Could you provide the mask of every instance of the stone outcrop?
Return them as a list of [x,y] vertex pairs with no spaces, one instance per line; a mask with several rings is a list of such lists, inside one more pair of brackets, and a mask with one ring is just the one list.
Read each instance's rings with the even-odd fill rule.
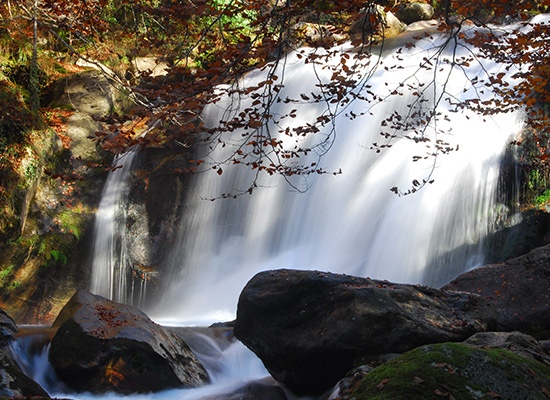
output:
[[259,273],[249,281],[240,296],[235,327],[235,336],[259,356],[273,377],[299,394],[318,394],[330,388],[352,368],[354,360],[361,356],[403,352],[424,344],[451,341],[462,341],[477,332],[491,330],[496,326],[496,313],[485,298],[478,295],[439,290],[420,286],[394,284],[383,281],[312,271],[277,270]]
[[132,307],[113,302],[85,291],[78,291],[63,309],[54,323],[58,329],[51,343],[50,361],[60,379],[74,390],[95,393],[103,393],[109,391],[125,394],[140,392],[153,392],[169,388],[184,387],[198,387],[208,382],[208,376],[204,368],[182,339],[149,319],[144,313]]
[[494,304],[498,314],[498,330],[505,331],[519,331],[531,334],[536,337],[542,337],[550,331],[550,281],[550,244],[533,250],[524,256],[517,257],[500,264],[493,264],[478,268],[461,275],[442,289],[461,291],[485,296]]

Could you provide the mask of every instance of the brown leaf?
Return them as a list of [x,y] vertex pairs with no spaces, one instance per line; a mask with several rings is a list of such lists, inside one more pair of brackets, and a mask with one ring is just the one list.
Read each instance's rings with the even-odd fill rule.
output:
[[413,380],[415,381],[413,382],[420,384],[418,383],[422,383],[425,381],[422,378],[418,377],[415,376]]
[[389,379],[385,379],[381,381],[377,386],[378,389],[380,390],[384,388],[385,384],[389,382]]
[[546,397],[550,398],[550,392],[546,387],[542,387],[542,391],[546,396]]
[[499,399],[497,398],[502,398],[502,396],[492,391],[488,392],[487,394],[489,397]]

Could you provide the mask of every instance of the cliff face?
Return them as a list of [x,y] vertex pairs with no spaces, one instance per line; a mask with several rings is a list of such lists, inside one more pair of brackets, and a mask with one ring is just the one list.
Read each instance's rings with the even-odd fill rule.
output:
[[86,263],[94,217],[106,174],[103,167],[99,167],[107,155],[88,138],[101,127],[95,119],[106,115],[121,107],[122,103],[112,86],[96,71],[86,71],[59,80],[54,89],[49,111],[63,115],[63,127],[55,130],[47,127],[36,133],[31,146],[37,150],[33,172],[25,188],[26,194],[22,201],[13,200],[16,215],[6,222],[13,230],[3,232],[5,237],[0,246],[3,256],[0,262],[0,304],[19,323],[50,323],[62,307],[78,288],[87,286],[89,268]]

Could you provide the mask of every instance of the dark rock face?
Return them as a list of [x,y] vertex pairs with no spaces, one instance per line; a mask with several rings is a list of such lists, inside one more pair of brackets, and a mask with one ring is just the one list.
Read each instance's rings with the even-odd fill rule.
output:
[[132,307],[116,303],[84,291],[76,293],[63,309],[53,325],[59,328],[51,343],[50,361],[61,380],[77,391],[88,391],[94,393],[103,393],[109,391],[126,394],[138,392],[152,392],[175,387],[196,387],[208,382],[208,377],[206,371],[182,339],[152,321],[142,312]]
[[48,395],[39,384],[24,374],[12,355],[9,345],[14,339],[13,336],[17,331],[17,327],[11,318],[2,310],[0,310],[0,397],[7,397],[11,398],[15,397],[20,398],[24,397],[49,398]]
[[6,346],[9,342],[13,340],[13,336],[18,330],[16,325],[12,318],[8,315],[2,310],[0,308],[0,346],[2,347]]
[[485,266],[463,274],[444,287],[442,289],[457,290],[486,296],[496,307],[498,314],[498,331],[519,331],[531,334],[536,337],[543,337],[550,332],[550,273],[550,245],[533,250],[525,255],[509,260],[504,263]]
[[247,284],[240,296],[235,327],[235,336],[259,356],[273,377],[299,394],[318,394],[330,388],[352,368],[354,359],[366,355],[375,355],[395,352],[400,353],[424,344],[448,341],[463,341],[474,333],[493,329],[496,324],[496,313],[486,300],[476,295],[439,290],[422,286],[404,285],[342,275],[312,271],[277,270],[259,273]]

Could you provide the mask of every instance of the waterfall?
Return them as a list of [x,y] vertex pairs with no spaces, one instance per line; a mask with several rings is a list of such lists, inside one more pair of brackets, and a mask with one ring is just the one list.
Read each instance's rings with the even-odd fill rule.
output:
[[[287,268],[324,270],[399,282],[441,285],[459,274],[483,263],[483,245],[493,210],[501,156],[508,139],[522,128],[522,117],[513,113],[482,116],[467,110],[453,110],[447,99],[464,99],[480,95],[471,80],[482,76],[484,69],[497,72],[504,67],[490,62],[454,68],[441,60],[454,54],[455,59],[469,56],[467,47],[444,45],[442,39],[429,36],[425,39],[372,58],[362,74],[369,77],[368,84],[356,89],[375,93],[378,102],[351,101],[346,105],[306,101],[276,102],[270,112],[274,116],[289,114],[293,108],[297,118],[278,121],[278,126],[271,126],[271,133],[305,124],[330,111],[335,125],[327,124],[326,131],[306,139],[303,145],[321,147],[329,134],[331,149],[320,160],[320,168],[342,173],[291,177],[292,185],[279,176],[261,177],[253,194],[209,201],[224,194],[237,194],[249,187],[257,171],[241,165],[223,165],[223,174],[209,173],[197,174],[195,184],[190,190],[193,196],[184,207],[180,236],[161,270],[170,272],[164,298],[154,315],[160,320],[204,322],[234,318],[239,293],[250,278],[261,270]],[[332,70],[326,66],[335,65],[349,49],[344,49],[322,65],[304,62],[310,49],[290,54],[275,75],[284,76],[284,88],[277,94],[280,99],[299,99],[302,92],[312,98],[326,95],[319,88],[331,79]],[[393,114],[413,116],[423,108],[434,108],[440,116],[429,123],[424,133],[433,141],[444,140],[453,151],[432,157],[411,132],[398,131],[398,137],[387,139],[380,135],[382,123]],[[226,96],[224,100],[206,107],[202,118],[213,127],[228,116],[228,111],[238,99],[238,112],[252,106],[252,98]],[[226,137],[226,147],[206,148],[204,158],[215,162],[227,159],[233,138]],[[241,83],[244,88],[267,79],[265,70],[249,74]],[[391,189],[416,187],[424,179],[430,182],[414,194],[399,197]],[[305,165],[319,161],[319,153],[314,151],[299,160]],[[429,70],[418,66],[438,54],[435,67]],[[419,87],[429,87],[419,102],[417,92]],[[236,144],[243,132],[232,132]],[[278,139],[294,144],[282,134]]]
[[[102,195],[101,201],[96,214],[94,229],[94,247],[92,267],[92,292],[116,301],[132,304],[135,294],[141,299],[145,296],[146,280],[133,277],[133,272],[128,255],[128,250],[126,225],[129,182],[137,150],[132,150],[119,156],[113,162],[113,171],[109,173]],[[139,286],[135,288],[136,279]]]

